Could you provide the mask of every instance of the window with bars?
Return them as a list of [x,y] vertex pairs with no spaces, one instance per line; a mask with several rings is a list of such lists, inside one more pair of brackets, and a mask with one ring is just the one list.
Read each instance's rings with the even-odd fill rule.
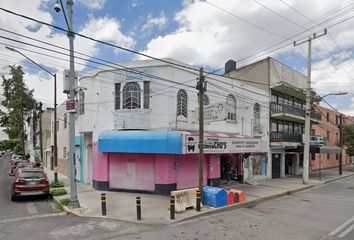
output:
[[120,104],[121,100],[120,95],[121,83],[115,83],[115,110],[119,110],[120,108]]
[[[85,113],[84,108],[85,95],[84,90],[80,89],[79,92],[79,114],[81,115]],[[63,127],[66,128],[66,127],[67,126]]]
[[254,133],[262,133],[262,131],[260,123],[260,107],[259,103],[255,103],[254,106],[253,113],[254,125],[253,127]]
[[67,157],[67,152],[66,147],[63,147],[63,158],[66,159]]
[[188,116],[188,110],[187,106],[188,102],[188,96],[186,91],[182,89],[178,91],[177,96],[177,117],[180,116],[187,118]]
[[141,96],[140,87],[138,83],[132,82],[125,84],[125,85],[123,89],[123,109],[135,109],[140,108],[140,104]]
[[203,105],[206,106],[210,104],[210,100],[208,96],[205,94],[203,96]]
[[226,97],[226,109],[228,113],[228,118],[226,119],[236,121],[236,100],[234,96],[230,94]]
[[64,113],[64,129],[68,128],[67,127],[67,113]]

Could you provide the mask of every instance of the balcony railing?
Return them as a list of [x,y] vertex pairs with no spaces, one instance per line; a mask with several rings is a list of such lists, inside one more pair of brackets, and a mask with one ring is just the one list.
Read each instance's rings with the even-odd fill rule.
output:
[[305,110],[303,109],[297,108],[292,106],[279,104],[275,103],[271,103],[271,109],[272,113],[286,113],[302,117],[305,117]]
[[302,134],[296,134],[280,132],[272,132],[271,135],[271,142],[297,142],[301,143],[302,141]]
[[[305,109],[301,109],[293,106],[279,104],[275,103],[271,103],[271,109],[272,113],[285,113],[294,115],[305,118]],[[310,117],[311,115],[311,119],[314,120],[321,121],[321,114],[317,112],[313,112],[312,110]]]

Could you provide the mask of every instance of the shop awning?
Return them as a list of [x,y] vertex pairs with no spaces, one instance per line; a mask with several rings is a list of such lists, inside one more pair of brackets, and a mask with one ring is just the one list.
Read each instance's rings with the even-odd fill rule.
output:
[[[341,153],[341,149],[340,147],[328,146],[319,146],[311,145],[310,148],[310,153],[318,153],[337,154]],[[298,152],[303,153],[304,151],[304,146],[298,146],[297,151]]]
[[183,149],[182,144],[183,133],[176,131],[105,131],[99,135],[98,142],[98,152],[111,152],[134,153],[144,153],[167,154],[182,154]]
[[[199,154],[199,136],[198,132],[177,131],[105,131],[99,135],[98,142],[98,152],[140,153],[163,154]],[[204,153],[209,154],[247,153],[257,153],[261,152],[261,141],[260,139],[247,136],[222,133],[210,133],[206,132],[204,138]]]

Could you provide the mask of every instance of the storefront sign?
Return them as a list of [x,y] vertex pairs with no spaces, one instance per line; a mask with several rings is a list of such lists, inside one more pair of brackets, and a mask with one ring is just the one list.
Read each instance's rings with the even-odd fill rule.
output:
[[[204,137],[204,153],[245,153],[260,152],[260,139],[246,138],[210,137]],[[199,152],[199,137],[197,136],[186,135],[184,139],[184,154],[195,154]]]
[[204,106],[204,112],[203,110],[204,116],[204,122],[207,122],[222,121],[227,119],[226,103],[222,102],[220,103]]

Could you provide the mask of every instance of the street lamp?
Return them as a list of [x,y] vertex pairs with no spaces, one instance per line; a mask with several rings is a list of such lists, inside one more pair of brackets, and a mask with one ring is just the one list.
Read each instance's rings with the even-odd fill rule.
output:
[[[339,162],[339,175],[342,175],[342,140],[342,114],[337,111],[337,110],[332,107],[336,112],[340,114],[339,119],[340,139],[340,144],[341,152]],[[324,100],[325,102],[327,102],[323,99],[328,96],[333,96],[344,95],[348,94],[348,92],[344,92],[340,91],[341,92],[333,93],[329,93],[322,96],[319,96],[319,101]],[[321,181],[321,155],[319,161],[319,177]],[[306,142],[305,143],[306,145]]]
[[[57,164],[58,166],[57,157],[57,123],[56,125],[57,119],[57,83],[56,74],[54,74],[34,61],[30,58],[18,50],[14,48],[7,46],[4,47],[7,49],[18,53],[24,57],[43,70],[52,76],[53,76],[54,80],[54,127],[54,150],[53,148],[54,154],[54,182],[57,183],[58,181]],[[43,137],[41,136],[40,136],[41,138]]]
[[[62,0],[57,0],[57,1],[53,9],[57,12],[63,11],[63,13],[67,27],[67,35],[69,39],[70,65],[68,89],[64,89],[64,93],[67,93],[69,97],[69,102],[75,104],[75,97],[77,92],[76,88],[76,84],[74,62],[74,39],[75,35],[73,29],[73,21],[72,17],[73,13],[73,0],[67,0],[66,4],[67,14],[65,12],[63,5]],[[72,208],[79,208],[80,206],[77,196],[77,190],[75,172],[75,115],[75,111],[70,111],[69,114],[69,167],[70,189],[70,201],[69,206]],[[68,109],[68,103],[67,105],[67,111]]]

